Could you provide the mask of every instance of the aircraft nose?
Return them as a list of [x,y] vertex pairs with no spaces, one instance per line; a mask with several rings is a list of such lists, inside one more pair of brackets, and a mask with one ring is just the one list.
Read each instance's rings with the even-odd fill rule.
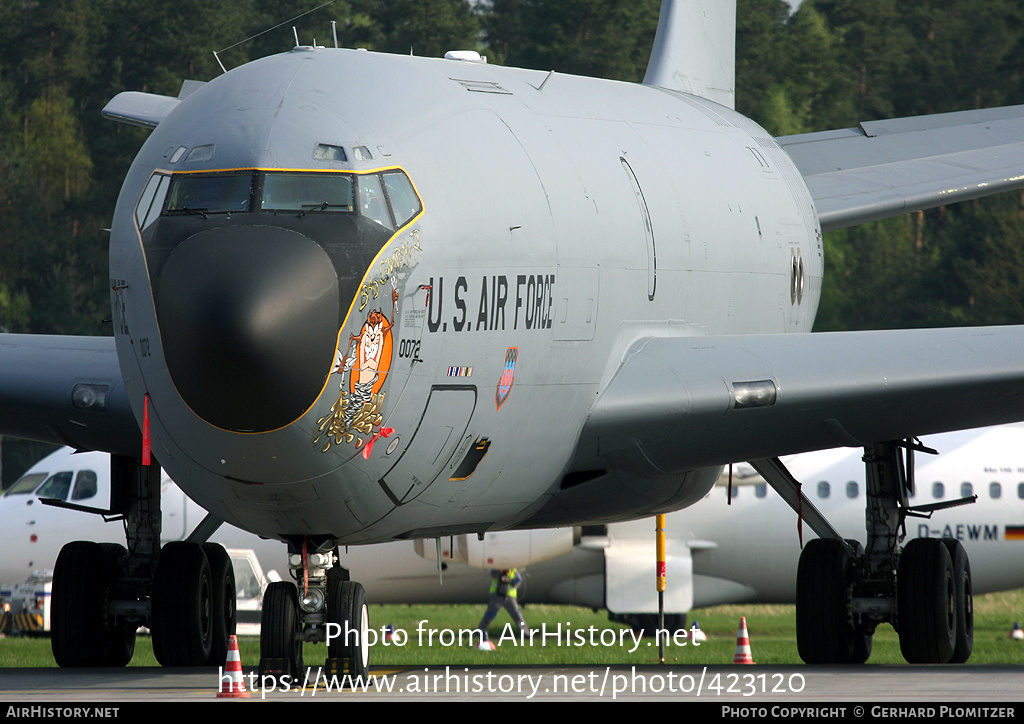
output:
[[185,240],[170,253],[160,272],[155,301],[167,367],[179,395],[194,412],[212,425],[237,432],[262,432],[282,427],[297,419],[313,404],[323,387],[334,361],[339,325],[339,282],[331,260],[320,246],[301,233],[269,226],[244,226],[205,230]]

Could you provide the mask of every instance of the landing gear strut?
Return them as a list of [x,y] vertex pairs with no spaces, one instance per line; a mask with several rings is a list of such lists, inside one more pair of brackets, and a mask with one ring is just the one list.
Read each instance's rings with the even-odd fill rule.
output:
[[879,623],[890,623],[898,630],[903,657],[910,663],[964,663],[970,655],[973,641],[973,609],[970,568],[966,553],[959,541],[948,539],[914,539],[901,548],[907,516],[928,516],[936,509],[973,502],[971,498],[929,506],[910,507],[908,499],[914,488],[913,451],[933,452],[911,440],[866,446],[864,458],[867,473],[866,548],[855,541],[843,540],[800,491],[800,487],[777,458],[756,461],[751,464],[807,522],[819,538],[808,543],[801,554],[797,579],[797,637],[799,654],[806,663],[864,663],[870,655],[872,634]]

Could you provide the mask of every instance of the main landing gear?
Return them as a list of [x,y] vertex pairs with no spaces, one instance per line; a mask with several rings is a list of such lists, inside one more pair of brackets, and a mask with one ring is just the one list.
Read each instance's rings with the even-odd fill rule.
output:
[[[55,564],[51,600],[51,644],[56,661],[61,667],[124,666],[132,659],[138,627],[147,626],[151,630],[154,653],[162,666],[224,666],[230,634],[235,632],[235,580],[230,558],[224,548],[217,544],[183,541],[169,543],[160,550],[160,470],[157,465],[143,466],[133,459],[111,456],[111,510],[92,511],[124,519],[128,546],[78,541],[64,545]],[[217,523],[203,522],[192,537],[205,540],[216,529]]]
[[963,663],[970,657],[973,641],[973,606],[968,556],[959,541],[951,539],[914,538],[904,546],[906,516],[928,516],[937,509],[973,502],[973,497],[929,506],[910,507],[907,496],[914,491],[913,451],[934,452],[910,440],[866,446],[864,458],[867,473],[866,548],[855,541],[843,540],[799,490],[799,486],[778,459],[754,461],[753,465],[820,537],[807,543],[800,557],[797,578],[796,614],[798,654],[808,664],[861,664],[870,657],[872,636],[879,623],[890,623],[898,631],[902,655],[909,663]]
[[[224,666],[230,637],[236,626],[235,581],[231,561],[223,546],[205,542],[222,522],[209,515],[186,540],[167,543],[161,550],[160,467],[143,465],[131,458],[111,456],[111,501],[109,510],[87,509],[124,522],[128,546],[80,541],[69,543],[60,552],[54,570],[51,603],[51,644],[57,664],[62,667],[126,666],[133,656],[137,629],[144,626],[150,628],[155,656],[162,666]],[[289,568],[298,585],[288,582],[271,583],[263,597],[260,674],[303,676],[303,642],[321,642],[329,645],[325,674],[368,675],[368,619],[365,591],[360,584],[350,581],[346,570],[339,566],[333,539],[305,537],[289,542]]]
[[273,583],[265,591],[262,608],[260,676],[288,676],[292,681],[304,675],[303,642],[328,643],[328,652],[323,673],[329,676],[367,677],[369,656],[367,636],[369,627],[365,591],[360,584],[349,580],[348,571],[339,565],[333,539],[306,537],[289,541],[289,569],[297,584],[285,581]]

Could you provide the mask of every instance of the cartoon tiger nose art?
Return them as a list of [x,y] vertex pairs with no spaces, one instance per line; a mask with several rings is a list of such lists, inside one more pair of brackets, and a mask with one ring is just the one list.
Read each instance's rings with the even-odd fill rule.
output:
[[[333,444],[354,444],[357,448],[363,445],[363,436],[387,436],[388,432],[382,430],[383,418],[381,412],[385,396],[381,390],[391,365],[393,346],[391,329],[392,323],[379,308],[370,311],[358,335],[350,334],[347,351],[343,356],[339,347],[332,374],[339,372],[343,374],[338,398],[328,415],[318,420],[319,435],[312,442],[317,445],[324,438],[323,453]],[[393,287],[391,320],[395,319],[399,292]]]

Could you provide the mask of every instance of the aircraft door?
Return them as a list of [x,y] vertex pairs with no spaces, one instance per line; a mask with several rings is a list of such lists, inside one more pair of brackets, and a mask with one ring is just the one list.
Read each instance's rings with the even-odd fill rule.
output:
[[380,486],[396,505],[405,504],[421,495],[434,481],[453,455],[467,428],[475,408],[477,393],[475,386],[435,386],[431,390],[424,412],[405,450],[392,468],[386,472],[379,481]]
[[655,299],[657,276],[657,266],[655,240],[653,228],[648,207],[638,180],[630,165],[624,157],[619,158],[635,195],[643,227],[647,253],[647,268],[648,272],[647,291],[649,302]]

